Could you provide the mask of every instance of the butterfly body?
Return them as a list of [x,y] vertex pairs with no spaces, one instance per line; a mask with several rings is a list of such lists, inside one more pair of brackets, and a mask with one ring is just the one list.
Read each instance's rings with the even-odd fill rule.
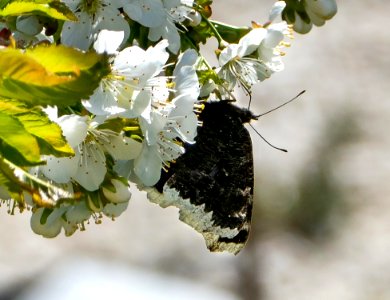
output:
[[212,251],[227,251],[237,254],[242,248],[249,236],[253,194],[253,162],[251,137],[243,124],[257,118],[249,110],[240,108],[231,104],[230,101],[208,102],[198,118],[203,124],[199,126],[195,144],[185,146],[186,151],[162,177],[155,187],[162,194],[158,197],[152,193],[149,198],[164,207],[173,205],[179,208],[180,219],[204,235],[208,249]]

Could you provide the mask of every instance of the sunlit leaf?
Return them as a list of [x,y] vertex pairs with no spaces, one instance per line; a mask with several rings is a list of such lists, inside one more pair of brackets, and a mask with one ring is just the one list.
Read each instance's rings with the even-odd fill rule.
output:
[[26,130],[21,122],[15,117],[11,116],[4,112],[0,112],[0,140],[3,142],[1,146],[2,156],[3,156],[12,161],[16,161],[25,160],[24,164],[25,163],[32,164],[37,164],[41,163],[39,146],[37,140]]
[[59,1],[53,0],[44,0],[36,1],[32,0],[28,1],[18,0],[20,1],[10,1],[0,9],[0,16],[4,17],[13,16],[27,15],[32,14],[37,14],[47,16],[56,19],[60,20],[64,20],[77,21],[76,17],[68,7],[63,3]]
[[89,70],[93,66],[101,59],[101,56],[94,52],[90,52],[86,53],[69,47],[61,46],[46,46],[42,45],[44,46],[31,48],[26,51],[26,56],[34,60],[38,63],[44,66],[48,70],[53,73],[71,73],[85,71]]
[[22,190],[23,183],[15,176],[14,171],[10,166],[5,163],[3,159],[0,159],[0,185],[1,187],[6,189],[9,194],[12,198],[13,199],[21,204],[24,202],[23,199],[23,188]]
[[73,150],[67,143],[66,139],[63,137],[61,129],[58,124],[51,122],[47,116],[37,107],[31,109],[22,103],[10,100],[4,100],[0,102],[0,112],[10,115],[19,120],[23,125],[26,131],[36,137],[40,148],[40,154],[51,154],[57,156],[69,156],[74,154]]
[[87,99],[98,85],[102,77],[109,72],[108,63],[106,57],[92,52],[85,53],[81,51],[63,46],[49,46],[41,45],[23,52],[16,49],[0,49],[0,96],[25,101],[32,105],[48,105],[67,106],[72,105],[83,99]]

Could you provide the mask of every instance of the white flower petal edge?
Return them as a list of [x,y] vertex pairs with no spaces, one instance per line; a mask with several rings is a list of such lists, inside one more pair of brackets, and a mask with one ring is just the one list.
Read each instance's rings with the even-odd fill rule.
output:
[[104,115],[112,117],[119,116],[129,118],[134,118],[140,116],[150,105],[153,98],[163,98],[169,94],[166,84],[166,78],[157,76],[161,73],[169,56],[166,50],[168,44],[167,40],[163,40],[153,47],[149,47],[146,51],[137,46],[127,47],[116,55],[112,63],[112,70],[111,74],[102,80],[99,86],[89,100],[82,101],[84,107],[92,113],[98,115]]
[[134,164],[134,172],[141,180],[145,185],[150,186],[154,185],[160,179],[161,173],[162,161],[158,154],[159,154],[158,148],[157,144],[149,146],[144,141],[142,150],[140,156],[135,159]]
[[286,6],[286,5],[285,1],[276,1],[276,2],[271,9],[269,15],[269,22],[274,22],[277,18],[281,16],[282,12]]

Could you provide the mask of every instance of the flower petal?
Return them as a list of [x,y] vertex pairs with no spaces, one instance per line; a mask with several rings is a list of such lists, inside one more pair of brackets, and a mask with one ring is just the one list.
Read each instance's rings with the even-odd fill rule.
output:
[[135,173],[142,182],[144,184],[148,186],[152,186],[157,183],[160,178],[161,174],[162,162],[158,155],[158,145],[148,146],[144,141],[142,151],[139,157],[136,158],[134,164],[134,169]]
[[158,138],[158,134],[164,129],[165,125],[168,121],[166,116],[161,114],[157,111],[152,111],[150,114],[150,121],[144,118],[139,118],[140,125],[146,141],[148,145],[153,145],[157,143]]
[[123,30],[119,31],[108,30],[104,29],[105,30],[100,31],[96,40],[93,47],[99,53],[115,54],[118,48],[122,43],[124,39],[125,35],[124,31]]
[[[197,74],[194,65],[196,62],[198,57],[196,51],[191,49],[186,51],[180,56],[177,64],[175,68],[173,73],[175,85],[175,99],[174,97],[173,102],[176,106],[180,106],[176,102],[178,97],[183,98],[184,94],[186,101],[190,102],[192,106],[197,101],[200,91],[200,89]],[[190,112],[189,110],[188,112],[183,114],[184,115]],[[191,106],[191,111],[193,108]]]
[[[106,6],[107,7],[102,6],[102,7],[97,20],[97,26],[94,28],[96,33],[98,33],[105,29],[111,31],[121,31],[124,33],[123,42],[127,40],[130,34],[130,27],[126,21],[121,15],[118,9],[114,8],[116,7]],[[96,39],[96,35],[94,38]]]
[[165,21],[166,17],[165,11],[162,2],[159,0],[128,0],[124,2],[123,9],[130,18],[144,26],[149,27],[156,27],[161,26],[164,21]]
[[182,140],[188,143],[193,143],[197,133],[197,118],[196,114],[192,112],[192,113],[189,114],[181,118],[178,118],[177,121],[178,126],[176,127],[180,130],[177,131],[179,135]]
[[102,145],[107,152],[116,160],[130,160],[136,158],[140,153],[142,148],[142,144],[130,138],[117,135],[110,135],[107,142],[102,141]]
[[76,12],[75,14],[78,19],[77,22],[66,21],[63,26],[61,34],[61,42],[65,45],[76,47],[82,50],[88,50],[91,43],[93,39],[93,35],[91,33],[93,28],[92,23],[92,19],[87,13],[83,12]]
[[79,162],[77,173],[72,178],[89,191],[94,191],[98,189],[103,181],[107,171],[105,161],[105,157],[104,153],[100,147],[94,143],[83,144],[81,151],[81,158]]
[[87,116],[69,115],[64,115],[57,119],[57,122],[60,126],[66,139],[70,146],[75,147],[79,145],[83,141],[84,141],[87,135],[88,126],[87,121]]
[[243,57],[248,55],[252,53],[258,48],[260,44],[266,36],[267,34],[267,30],[263,28],[254,28],[248,33],[240,39],[239,43],[239,47],[237,55],[240,57]]
[[119,104],[117,100],[119,98],[123,98],[116,94],[121,90],[118,86],[116,92],[104,87],[105,83],[105,79],[103,79],[98,87],[90,98],[89,100],[82,101],[83,106],[89,111],[94,114],[100,116],[109,115],[113,115],[118,114],[125,111],[127,108],[122,108]]
[[40,167],[40,171],[48,178],[58,183],[66,183],[70,181],[73,176],[77,173],[78,164],[80,159],[80,155],[78,151],[75,151],[75,156],[66,158],[57,158],[53,156],[49,156],[45,157],[47,162],[46,165]]

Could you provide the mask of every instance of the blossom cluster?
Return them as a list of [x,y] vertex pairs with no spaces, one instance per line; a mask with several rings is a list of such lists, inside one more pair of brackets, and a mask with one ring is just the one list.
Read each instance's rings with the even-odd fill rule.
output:
[[[67,156],[42,151],[41,158],[44,163],[28,166],[7,160],[19,182],[31,186],[16,193],[5,184],[0,187],[3,201],[15,201],[14,205],[32,210],[31,226],[34,232],[46,237],[54,237],[64,230],[66,235],[71,235],[78,229],[84,229],[84,224],[91,218],[100,223],[103,215],[114,218],[120,215],[127,207],[131,196],[130,183],[153,187],[159,180],[162,172],[169,168],[171,163],[185,152],[184,144],[194,144],[199,123],[197,113],[203,101],[231,98],[236,88],[243,88],[249,95],[253,85],[268,78],[284,69],[283,58],[285,48],[289,46],[293,33],[292,23],[299,27],[299,15],[293,20],[284,17],[286,5],[294,1],[276,1],[270,11],[269,18],[262,23],[253,21],[249,27],[236,27],[223,24],[225,31],[219,30],[221,24],[211,20],[211,1],[198,0],[61,0],[62,14],[74,16],[59,21],[49,14],[44,17],[34,11],[0,20],[0,51],[10,47],[26,51],[39,45],[63,45],[84,53],[94,52],[107,59],[108,71],[101,78],[96,88],[75,104],[64,108],[60,105],[39,105],[41,111],[51,122],[59,126],[72,154]],[[304,6],[311,21],[306,23],[320,26],[335,14],[335,0],[304,0]],[[216,51],[218,66],[211,66],[201,54],[199,44],[212,37],[217,39],[219,45]],[[227,39],[226,30],[235,33],[236,39]]]

